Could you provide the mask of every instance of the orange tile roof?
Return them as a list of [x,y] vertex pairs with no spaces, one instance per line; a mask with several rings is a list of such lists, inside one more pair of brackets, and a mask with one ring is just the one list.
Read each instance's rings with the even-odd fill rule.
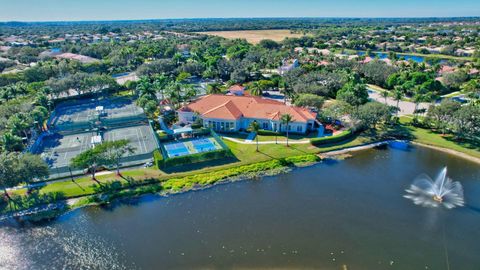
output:
[[282,114],[289,114],[293,116],[294,122],[305,122],[316,119],[316,114],[305,108],[289,106],[277,101],[250,96],[238,96],[216,95],[209,95],[202,97],[180,109],[182,111],[191,111],[196,112],[207,118],[212,118],[233,120],[240,119],[241,117],[257,119],[279,120]]

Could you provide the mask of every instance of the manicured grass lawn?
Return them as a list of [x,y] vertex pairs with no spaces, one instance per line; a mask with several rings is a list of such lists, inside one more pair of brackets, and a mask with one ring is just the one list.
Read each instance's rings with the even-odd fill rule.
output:
[[[310,144],[292,145],[289,147],[279,144],[259,145],[259,152],[256,152],[256,144],[248,145],[240,144],[226,140],[224,141],[237,158],[236,162],[220,165],[213,163],[209,166],[197,170],[193,165],[191,171],[187,166],[183,172],[168,173],[152,168],[147,168],[135,169],[122,172],[123,178],[118,176],[114,173],[103,175],[96,176],[98,182],[96,182],[88,176],[76,179],[75,181],[67,180],[48,184],[40,189],[40,193],[61,192],[67,197],[75,197],[94,194],[97,192],[99,185],[114,181],[127,182],[126,178],[135,181],[139,181],[152,178],[162,181],[173,178],[188,176],[193,176],[207,172],[212,172],[265,161],[309,154],[315,154],[358,145],[370,142],[372,139],[362,136],[358,136],[346,142],[317,147]],[[26,190],[17,190],[15,194],[24,194]]]
[[460,91],[456,91],[451,93],[441,96],[443,97],[441,98],[449,98],[454,97],[463,93]]
[[480,158],[480,147],[471,144],[467,142],[464,143],[455,141],[452,135],[447,135],[443,136],[440,134],[430,130],[412,126],[408,125],[412,120],[411,118],[401,117],[400,120],[402,124],[406,125],[406,126],[413,136],[415,141],[419,143],[450,149],[463,153],[476,157]]
[[372,89],[373,90],[381,92],[384,91],[390,91],[386,89],[376,85],[371,84],[367,84],[367,87]]

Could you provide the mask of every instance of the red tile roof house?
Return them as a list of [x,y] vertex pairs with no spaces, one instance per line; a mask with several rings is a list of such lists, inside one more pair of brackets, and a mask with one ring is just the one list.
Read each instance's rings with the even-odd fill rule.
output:
[[[194,122],[198,116],[203,120],[203,125],[216,131],[230,132],[234,132],[247,129],[254,120],[259,124],[262,129],[276,131],[286,131],[288,127],[289,132],[304,134],[308,131],[314,131],[317,114],[305,108],[289,106],[277,101],[250,96],[216,95],[207,95],[181,108],[178,112],[179,122],[188,124]],[[280,116],[287,113],[293,116],[294,121],[287,126],[281,123]]]

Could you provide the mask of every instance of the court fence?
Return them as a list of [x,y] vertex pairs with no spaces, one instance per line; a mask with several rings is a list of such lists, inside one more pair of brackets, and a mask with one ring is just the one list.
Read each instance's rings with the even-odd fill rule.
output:
[[[154,153],[154,157],[156,166],[160,169],[171,167],[191,164],[205,162],[218,159],[222,159],[229,158],[233,157],[233,154],[229,148],[217,134],[213,130],[209,129],[201,128],[203,129],[196,134],[200,135],[212,137],[222,148],[198,153],[172,157],[169,156],[165,146],[167,144],[162,144],[157,153]],[[191,141],[191,139],[186,139],[182,140],[177,140],[177,142],[182,142]]]

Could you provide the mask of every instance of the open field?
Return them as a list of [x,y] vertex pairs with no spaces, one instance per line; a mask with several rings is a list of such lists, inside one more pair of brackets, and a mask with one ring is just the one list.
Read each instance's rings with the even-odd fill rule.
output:
[[235,39],[239,38],[244,39],[253,44],[258,44],[262,40],[266,39],[270,39],[278,42],[283,40],[288,37],[293,38],[302,37],[304,34],[295,34],[288,30],[246,30],[244,31],[222,31],[202,32],[198,32],[198,34],[204,34],[208,35],[219,36],[229,39]]

